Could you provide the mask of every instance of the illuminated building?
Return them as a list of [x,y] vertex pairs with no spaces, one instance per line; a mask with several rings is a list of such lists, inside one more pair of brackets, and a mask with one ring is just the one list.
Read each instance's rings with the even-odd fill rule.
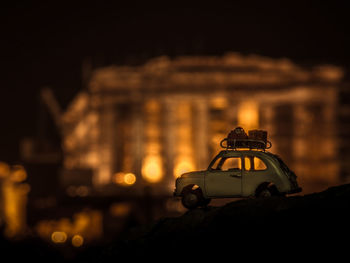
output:
[[92,72],[87,89],[78,94],[64,114],[59,117],[59,124],[63,135],[64,167],[63,178],[69,181],[75,176],[84,179],[83,172],[74,174],[74,171],[85,171],[86,178],[91,178],[93,187],[100,187],[114,183],[120,187],[120,193],[141,193],[145,185],[153,186],[154,193],[171,193],[175,177],[187,171],[206,168],[210,160],[220,149],[219,143],[231,129],[241,125],[245,130],[258,128],[267,130],[273,145],[271,151],[279,154],[298,175],[302,185],[313,182],[329,185],[339,182],[339,164],[337,160],[336,113],[338,89],[343,77],[343,69],[330,65],[326,65],[304,68],[293,63],[287,59],[274,59],[253,55],[245,56],[235,53],[229,53],[221,57],[207,56],[178,57],[174,59],[166,57],[158,57],[141,66],[110,66],[97,69]]
[[26,215],[27,196],[30,190],[30,186],[24,182],[27,177],[27,174],[23,166],[19,165],[14,165],[11,167],[5,163],[0,162],[0,227],[3,221],[5,226],[4,233],[7,237],[12,238],[17,238],[23,236],[27,230]]

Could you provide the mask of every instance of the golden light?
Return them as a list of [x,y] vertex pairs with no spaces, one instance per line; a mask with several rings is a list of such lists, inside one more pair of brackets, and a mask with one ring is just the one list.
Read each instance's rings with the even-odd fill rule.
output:
[[3,162],[0,162],[0,178],[3,177],[9,176],[8,175],[10,172],[10,168],[8,164]]
[[98,239],[102,236],[103,228],[103,219],[101,211],[93,210],[86,210],[81,212],[74,214],[73,219],[65,218],[61,218],[57,220],[45,220],[39,221],[35,228],[40,237],[46,240],[50,240],[55,243],[65,243],[67,240],[69,238],[73,245],[80,246],[84,243],[88,243],[90,241]]
[[145,110],[148,112],[159,112],[160,110],[160,105],[158,101],[154,99],[152,99],[148,101],[147,102],[145,105]]
[[24,181],[27,177],[27,174],[23,166],[21,165],[14,165],[12,168],[11,176],[11,180],[15,182],[20,182]]
[[160,156],[156,155],[152,156],[148,156],[144,159],[142,167],[142,174],[143,178],[149,182],[153,183],[157,183],[158,182],[162,179],[163,175],[162,166],[162,161]]
[[54,231],[56,232],[53,232],[51,236],[51,240],[55,243],[65,243],[67,239],[67,234],[64,232],[58,231]]
[[78,235],[74,235],[72,238],[72,244],[74,247],[78,247],[82,246],[84,242],[84,238],[80,235],[76,234]]
[[124,183],[128,185],[133,185],[136,181],[136,176],[132,173],[128,173],[124,175]]
[[129,214],[131,208],[130,204],[126,203],[114,203],[110,208],[110,212],[113,216],[118,217],[123,217]]
[[3,213],[3,218],[5,222],[5,235],[11,238],[17,236],[23,235],[27,228],[26,223],[26,215],[27,195],[30,190],[30,185],[25,183],[17,184],[21,182],[26,179],[27,175],[22,165],[16,165],[12,167],[12,172],[9,167],[6,167],[6,165],[2,165],[3,173],[7,173],[7,175],[4,179],[0,192],[2,196],[2,207],[0,207]]
[[226,98],[221,96],[222,97],[214,97],[210,102],[210,106],[215,109],[222,109],[227,108],[228,104],[228,102]]
[[91,153],[87,154],[86,158],[86,162],[92,166],[95,167],[99,164],[100,159],[98,154],[95,150],[94,152],[89,152]]
[[255,129],[259,127],[259,119],[258,106],[256,102],[252,101],[245,101],[247,102],[243,102],[239,105],[238,114],[238,126],[242,126],[245,130],[254,129]]
[[174,169],[174,175],[176,178],[181,176],[184,173],[189,172],[194,170],[194,166],[192,162],[188,160],[183,160],[176,164],[176,165]]
[[115,173],[114,176],[114,182],[117,184],[123,184],[124,182],[124,175],[126,175],[122,172],[117,172],[119,173]]
[[115,174],[114,175],[114,182],[117,184],[125,186],[129,186],[135,184],[136,180],[136,176],[132,173],[127,173],[119,172]]
[[86,186],[79,186],[76,190],[76,194],[79,196],[84,197],[88,195],[89,193],[89,188]]
[[97,180],[93,183],[97,185],[99,184],[103,184],[109,182],[110,178],[110,170],[108,166],[109,165],[103,164],[104,165],[99,165]]

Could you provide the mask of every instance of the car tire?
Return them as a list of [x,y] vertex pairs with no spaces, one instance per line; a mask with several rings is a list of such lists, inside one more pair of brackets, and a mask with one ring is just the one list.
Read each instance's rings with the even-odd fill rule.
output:
[[273,196],[273,195],[272,191],[268,188],[265,188],[260,191],[259,192],[257,196],[259,198],[268,198],[272,196]]
[[184,193],[182,197],[182,204],[185,208],[189,209],[193,209],[197,208],[200,204],[201,199],[199,193],[195,191],[189,191],[185,193]]
[[254,195],[258,198],[268,198],[274,196],[281,196],[281,195],[277,188],[274,184],[270,183],[264,183],[259,186],[256,191],[256,195]]

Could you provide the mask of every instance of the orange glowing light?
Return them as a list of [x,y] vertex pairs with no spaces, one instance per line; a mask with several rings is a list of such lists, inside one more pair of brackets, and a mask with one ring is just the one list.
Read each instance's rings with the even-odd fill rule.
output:
[[98,153],[94,151],[95,152],[89,152],[91,153],[87,154],[86,158],[86,162],[92,166],[92,167],[96,167],[99,164],[100,160]]
[[36,230],[40,237],[47,240],[50,240],[55,243],[65,243],[68,238],[72,238],[72,245],[76,244],[78,246],[83,243],[102,237],[103,226],[102,228],[102,215],[100,211],[94,210],[86,210],[75,214],[74,213],[73,220],[66,218],[62,218],[58,220],[43,220],[38,223],[36,227]]
[[136,176],[132,173],[128,173],[124,175],[124,183],[128,185],[133,185],[136,181]]
[[57,243],[65,243],[67,239],[67,234],[64,232],[58,231],[56,231],[52,233],[51,238],[52,242]]
[[127,215],[128,215],[131,210],[131,208],[130,204],[126,203],[115,203],[117,204],[113,204],[110,208],[110,212],[113,216],[118,217],[123,217]]
[[80,235],[76,234],[78,235],[74,235],[72,238],[72,244],[74,247],[78,247],[82,246],[84,242],[84,238]]
[[21,165],[14,165],[13,168],[11,175],[11,180],[15,182],[20,182],[24,181],[27,177],[27,174],[23,166]]
[[88,195],[89,193],[89,188],[86,186],[79,186],[76,190],[76,194],[79,196],[84,197]]
[[95,182],[93,183],[100,184],[104,184],[108,182],[109,182],[110,178],[110,170],[108,166],[109,165],[104,164],[99,166],[98,175]]
[[119,173],[115,173],[114,176],[114,182],[117,184],[123,184],[124,182],[124,173],[122,172],[117,172]]
[[129,186],[135,184],[136,180],[136,176],[132,173],[127,173],[119,172],[114,175],[114,182],[117,184],[125,186]]
[[157,183],[158,182],[162,179],[163,175],[162,166],[162,160],[160,156],[156,155],[152,156],[148,156],[144,159],[142,167],[142,174],[143,178],[149,182],[153,183]]
[[155,112],[159,112],[160,110],[160,105],[158,101],[153,99],[148,101],[147,102],[145,105],[145,110],[148,112],[154,113]]
[[3,177],[9,176],[8,175],[10,172],[10,168],[8,164],[3,162],[0,162],[0,178]]
[[210,102],[211,107],[215,109],[222,109],[227,108],[228,104],[228,102],[226,98],[224,97],[214,97]]
[[176,164],[176,165],[174,169],[174,175],[176,178],[181,176],[184,173],[189,172],[194,170],[194,166],[192,162],[188,160],[183,160]]
[[255,129],[258,128],[259,124],[259,120],[258,105],[253,101],[245,101],[247,102],[243,102],[239,105],[238,114],[238,125],[242,127],[247,130],[251,129]]
[[5,227],[5,235],[11,238],[17,236],[21,235],[25,232],[26,228],[26,213],[27,195],[30,190],[30,185],[23,183],[17,184],[25,179],[26,175],[25,171],[22,166],[14,166],[15,174],[13,170],[9,175],[2,183],[2,189],[0,189],[0,193],[2,193],[3,201],[2,203],[3,217],[6,224]]

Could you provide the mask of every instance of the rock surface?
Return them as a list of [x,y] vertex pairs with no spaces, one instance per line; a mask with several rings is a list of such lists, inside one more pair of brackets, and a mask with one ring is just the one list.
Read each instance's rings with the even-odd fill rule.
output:
[[284,254],[284,258],[305,257],[305,255],[320,256],[327,254],[335,256],[341,253],[345,247],[350,248],[348,241],[350,230],[350,184],[330,188],[322,192],[303,196],[275,197],[264,199],[249,199],[233,202],[221,207],[211,207],[189,211],[177,218],[165,218],[155,223],[150,229],[135,233],[123,242],[114,244],[103,250],[100,258],[102,262],[123,257],[130,258],[147,258],[178,259],[206,259],[211,256],[217,257],[258,257],[266,254],[270,257],[279,253]]

